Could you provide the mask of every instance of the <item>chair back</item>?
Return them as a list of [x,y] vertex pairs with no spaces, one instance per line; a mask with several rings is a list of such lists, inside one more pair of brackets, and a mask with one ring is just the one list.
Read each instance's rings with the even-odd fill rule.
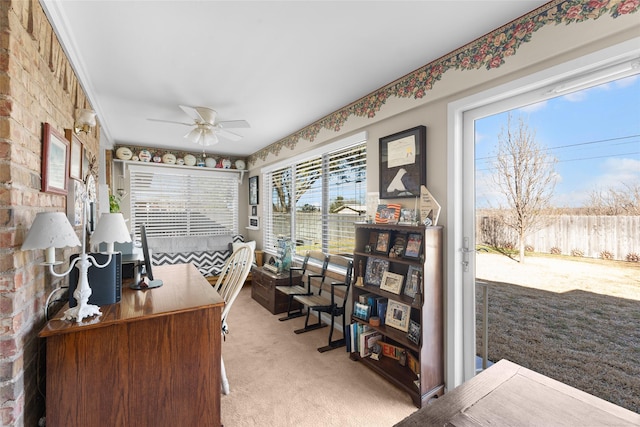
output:
[[344,304],[347,300],[352,279],[353,267],[353,260],[340,255],[329,255],[329,266],[326,271],[325,275],[327,280],[325,280],[321,288],[327,292],[331,292],[331,283],[344,283],[346,287],[338,287],[334,288],[334,295],[342,299]]
[[228,314],[232,305],[239,293],[247,277],[252,265],[253,257],[253,250],[248,244],[240,244],[227,260],[220,274],[215,286],[216,290],[226,303],[222,313],[222,321],[224,326]]

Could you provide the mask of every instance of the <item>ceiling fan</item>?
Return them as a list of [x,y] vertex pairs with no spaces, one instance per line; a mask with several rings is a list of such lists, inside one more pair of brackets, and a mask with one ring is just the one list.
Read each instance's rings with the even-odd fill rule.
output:
[[203,107],[194,107],[179,105],[179,107],[194,121],[190,123],[156,119],[149,119],[147,120],[169,123],[179,124],[194,127],[184,137],[190,141],[205,146],[212,145],[219,142],[218,136],[233,141],[241,140],[242,136],[226,129],[233,128],[249,128],[250,126],[248,122],[244,120],[222,121],[216,121],[217,116],[217,112],[211,108]]

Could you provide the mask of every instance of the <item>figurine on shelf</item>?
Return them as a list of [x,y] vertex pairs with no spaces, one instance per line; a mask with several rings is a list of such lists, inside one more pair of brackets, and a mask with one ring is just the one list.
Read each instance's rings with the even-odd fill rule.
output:
[[363,264],[362,260],[360,260],[358,266],[357,279],[355,283],[355,286],[362,287],[364,286],[362,274],[363,270]]

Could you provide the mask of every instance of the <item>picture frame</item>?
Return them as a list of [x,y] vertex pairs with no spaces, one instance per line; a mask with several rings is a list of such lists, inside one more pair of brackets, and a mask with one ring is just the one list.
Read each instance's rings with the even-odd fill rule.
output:
[[401,205],[397,204],[379,204],[375,216],[375,223],[380,224],[396,224],[399,218],[401,209]]
[[404,257],[411,259],[419,259],[421,254],[422,246],[422,233],[408,233],[407,238],[407,243],[405,248]]
[[382,355],[393,359],[398,360],[403,350],[402,348],[383,341],[382,341],[377,342],[381,345],[382,349]]
[[382,277],[386,271],[388,271],[390,264],[388,260],[381,259],[372,257],[368,257],[367,262],[365,276],[365,284],[376,286],[380,286],[382,279]]
[[406,283],[404,289],[403,294],[413,299],[418,292],[421,291],[421,276],[422,272],[420,268],[416,266],[410,265],[408,269],[406,279]]
[[409,324],[411,308],[409,305],[401,303],[397,301],[389,299],[387,309],[385,320],[385,324],[392,327],[402,331],[407,332],[409,328]]
[[259,203],[259,187],[258,176],[251,176],[253,177],[249,177],[249,205],[258,205]]
[[48,123],[44,123],[43,130],[43,153],[41,165],[41,179],[42,191],[45,192],[66,195],[68,191],[67,186],[69,151],[69,143],[64,136]]
[[378,232],[376,242],[375,248],[375,252],[381,253],[386,255],[389,252],[391,236],[391,233],[387,231],[381,231],[383,232]]
[[76,180],[83,180],[83,145],[81,141],[75,134],[71,129],[65,129],[65,138],[69,141],[70,145],[69,164],[69,177]]
[[394,273],[388,271],[383,274],[380,289],[399,295],[401,293],[404,280],[404,276]]
[[407,333],[407,339],[413,343],[417,345],[420,345],[421,330],[421,325],[417,322],[414,321],[410,319],[409,321],[409,325]]
[[365,321],[368,321],[370,317],[371,306],[357,302],[355,302],[354,305],[353,316]]
[[257,216],[257,206],[253,205],[252,207],[251,205],[251,216]]
[[419,197],[421,185],[426,185],[426,126],[420,125],[379,139],[379,187],[380,199],[391,199],[396,198]]
[[421,375],[420,374],[420,365],[418,359],[413,355],[411,351],[407,351],[407,365],[412,372],[417,376]]
[[249,224],[248,228],[251,229],[255,229],[253,230],[259,229],[259,217],[255,216],[249,216]]

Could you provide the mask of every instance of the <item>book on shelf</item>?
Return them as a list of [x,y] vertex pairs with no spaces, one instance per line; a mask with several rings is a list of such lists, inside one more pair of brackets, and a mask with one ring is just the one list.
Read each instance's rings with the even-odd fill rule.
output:
[[360,357],[366,357],[371,355],[373,345],[382,338],[382,334],[378,331],[374,330],[368,330],[370,331],[363,332],[360,336],[359,349],[360,353]]
[[376,300],[376,307],[377,315],[380,319],[380,324],[383,325],[385,324],[386,308],[387,310],[388,299],[384,297],[377,297]]

